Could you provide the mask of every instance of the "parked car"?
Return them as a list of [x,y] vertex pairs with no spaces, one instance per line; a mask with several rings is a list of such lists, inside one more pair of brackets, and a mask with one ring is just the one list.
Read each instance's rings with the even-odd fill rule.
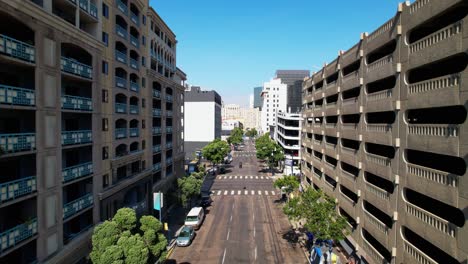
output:
[[226,172],[226,168],[225,167],[221,167],[220,166],[219,171],[220,174],[224,174]]
[[202,194],[202,198],[200,204],[201,207],[206,208],[210,206],[212,202],[212,200],[209,194]]
[[184,226],[181,230],[176,240],[177,247],[178,246],[189,246],[191,243],[195,235],[195,232],[193,227],[191,226]]
[[187,226],[191,226],[195,228],[195,229],[199,229],[204,219],[205,214],[204,213],[204,208],[200,207],[193,207],[189,212],[187,216],[186,215],[185,224]]

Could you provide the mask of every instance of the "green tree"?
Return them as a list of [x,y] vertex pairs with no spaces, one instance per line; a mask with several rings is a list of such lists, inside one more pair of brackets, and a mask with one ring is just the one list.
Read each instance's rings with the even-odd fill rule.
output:
[[280,161],[284,160],[284,153],[282,147],[279,145],[274,141],[269,138],[268,134],[264,134],[264,135],[258,138],[255,143],[257,154],[257,158],[261,159],[266,161],[270,169],[272,169],[277,166]]
[[281,189],[284,187],[284,190],[287,194],[288,200],[289,198],[289,194],[295,190],[299,187],[299,182],[296,176],[285,176],[283,177],[279,178],[273,183],[274,187]]
[[283,212],[287,215],[289,219],[299,221],[297,220],[305,221],[304,227],[308,230],[314,233],[316,239],[332,239],[336,241],[342,240],[349,232],[345,217],[339,215],[336,209],[336,202],[321,191],[317,191],[312,188],[308,188],[300,195],[289,200],[283,208]]
[[193,174],[187,177],[180,178],[177,180],[178,186],[181,192],[181,200],[184,207],[188,207],[187,206],[190,201],[190,206],[193,198],[201,194],[201,188],[203,180],[196,178]]
[[228,143],[219,139],[216,139],[210,143],[203,148],[202,151],[203,156],[208,160],[214,165],[221,163],[224,159],[225,156],[229,153],[230,149]]
[[92,238],[92,251],[90,255],[92,262],[96,264],[105,264],[109,263],[114,264],[132,264],[153,262],[157,260],[164,260],[165,256],[165,250],[167,246],[167,241],[162,232],[162,223],[152,216],[141,216],[139,228],[137,228],[137,219],[135,211],[129,208],[123,208],[118,210],[116,214],[112,220],[108,220],[101,224],[95,227]]
[[243,142],[243,134],[244,134],[242,129],[238,127],[235,127],[232,131],[230,136],[227,138],[227,142],[230,144],[239,144]]
[[257,136],[258,133],[256,129],[254,127],[253,129],[247,130],[245,134],[247,134],[245,135],[252,138],[256,136]]

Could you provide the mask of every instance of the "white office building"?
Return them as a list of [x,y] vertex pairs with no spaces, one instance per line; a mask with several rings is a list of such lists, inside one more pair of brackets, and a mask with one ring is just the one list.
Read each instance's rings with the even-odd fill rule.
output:
[[285,156],[285,164],[283,173],[286,175],[296,174],[300,172],[299,166],[301,158],[300,153],[301,139],[300,135],[302,122],[301,113],[291,113],[279,112],[277,115],[276,125],[275,129],[274,140],[283,147]]
[[262,93],[263,101],[261,115],[261,133],[270,133],[270,130],[276,126],[276,119],[279,112],[286,112],[287,108],[287,84],[282,83],[281,79],[277,78],[274,78],[268,82],[264,82]]

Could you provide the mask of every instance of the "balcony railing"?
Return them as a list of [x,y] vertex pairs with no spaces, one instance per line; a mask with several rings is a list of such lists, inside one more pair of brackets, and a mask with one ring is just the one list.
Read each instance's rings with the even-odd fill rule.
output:
[[139,25],[139,19],[138,15],[134,14],[131,10],[130,12],[130,17],[131,21],[135,23],[138,27]]
[[125,89],[127,88],[127,80],[124,78],[120,78],[122,77],[115,76],[116,87],[117,87]]
[[459,86],[461,82],[461,78],[460,74],[456,74],[452,75],[448,75],[441,77],[428,80],[419,82],[418,83],[410,84],[409,87],[408,91],[410,95],[413,95],[419,93],[424,93],[436,90],[445,89],[452,89]]
[[158,171],[161,170],[161,163],[160,162],[158,163],[153,164],[153,169],[154,171]]
[[387,201],[390,199],[390,193],[370,183],[366,182],[366,190],[371,193],[372,193],[378,197]]
[[69,145],[80,144],[91,143],[92,141],[92,131],[90,130],[80,130],[76,131],[63,131],[62,134],[62,145]]
[[161,151],[161,145],[159,144],[157,145],[153,145],[153,153],[156,153]]
[[130,67],[132,67],[134,69],[138,70],[139,68],[138,61],[134,59],[130,58]]
[[407,166],[407,174],[412,175],[414,175],[425,179],[442,185],[446,185],[452,187],[458,187],[458,176],[449,173],[444,171],[441,171],[426,167],[408,163]]
[[63,95],[61,99],[61,107],[64,109],[76,110],[87,111],[92,111],[92,101],[90,98],[74,96],[67,95]]
[[32,193],[36,191],[36,177],[27,177],[16,180],[0,184],[0,204],[7,201],[16,199],[16,198]]
[[157,135],[161,134],[162,130],[161,127],[153,127],[152,132],[153,130],[153,135]]
[[406,252],[410,255],[415,258],[418,263],[431,264],[438,264],[438,262],[434,260],[422,251],[405,240],[404,241],[404,248]]
[[93,205],[93,198],[92,194],[86,194],[86,195],[68,203],[63,206],[63,219],[66,219],[70,217],[80,211],[89,207]]
[[409,47],[410,53],[414,53],[420,51],[437,44],[438,43],[446,40],[462,32],[462,28],[463,22],[459,21],[439,30],[410,45]]
[[130,35],[130,40],[131,44],[137,48],[139,48],[139,42],[138,38],[137,38],[132,35]]
[[3,85],[0,84],[0,104],[19,105],[30,106],[34,106],[35,104],[35,91],[33,90],[16,87],[11,86]]
[[167,102],[172,102],[173,100],[173,99],[172,95],[166,95],[165,98]]
[[161,115],[161,109],[153,109],[152,112],[153,112],[153,116],[158,117],[162,116]]
[[365,239],[363,239],[364,242],[363,247],[368,254],[372,257],[376,264],[377,263],[381,264],[385,264],[390,263],[386,261],[385,257],[382,256],[377,249],[376,249]]
[[389,230],[389,227],[369,212],[368,211],[364,209],[365,214],[367,221],[374,225],[377,229],[387,235]]
[[122,63],[127,64],[127,56],[126,54],[121,52],[117,50],[115,50],[115,52],[116,60]]
[[166,145],[166,149],[171,149],[172,147],[172,142],[167,142]]
[[157,90],[153,90],[153,97],[158,98],[160,99],[161,97],[161,92]]
[[92,3],[88,0],[79,0],[79,5],[81,9],[88,13],[92,16],[97,19],[97,7]]
[[448,124],[447,125],[441,124],[409,124],[408,127],[408,134],[422,136],[428,136],[441,137],[445,139],[449,137],[458,137],[459,135],[459,131],[460,129],[458,125],[454,125]]
[[115,103],[115,112],[118,113],[127,113],[127,105],[122,103]]
[[172,164],[172,160],[173,162],[172,157],[168,157],[166,160],[166,165],[168,165]]
[[3,151],[9,153],[34,150],[35,148],[35,134],[33,133],[18,133],[16,134],[0,134],[0,146]]
[[379,165],[382,166],[386,167],[390,167],[391,165],[391,159],[386,157],[381,156],[369,153],[367,153],[366,158],[366,160]]
[[130,81],[130,90],[134,91],[135,92],[139,92],[139,84],[135,82]]
[[74,59],[61,56],[61,70],[68,73],[82,77],[90,79],[92,79],[92,73],[93,69],[91,66],[81,63]]
[[126,39],[127,39],[128,34],[127,30],[119,25],[116,24],[116,31],[117,35],[118,35],[123,38]]
[[127,15],[127,11],[128,11],[127,5],[126,5],[120,0],[116,0],[118,9],[123,13],[126,15]]
[[173,116],[173,112],[171,110],[167,110],[166,112],[166,116],[168,117],[172,117]]
[[456,231],[457,229],[453,224],[448,221],[421,208],[407,202],[405,204],[406,210],[407,215],[411,215],[415,217],[425,224],[429,225],[443,233],[451,237],[456,237],[457,233]]
[[38,233],[37,223],[37,219],[33,219],[24,223],[16,226],[1,233],[0,234],[0,254],[7,249],[11,248],[15,246],[21,242],[33,236]]
[[119,128],[115,129],[115,138],[117,139],[126,138],[127,136],[127,129],[125,128]]
[[139,135],[139,128],[130,128],[129,131],[130,137],[138,137]]
[[26,43],[20,41],[10,37],[0,34],[0,53],[28,62],[35,63],[35,47]]
[[130,114],[137,114],[139,113],[139,109],[138,105],[130,105],[129,111],[130,109]]
[[85,163],[74,166],[68,167],[62,170],[63,182],[67,182],[76,179],[89,175],[93,174],[93,166],[92,162],[87,162],[89,163]]
[[172,130],[172,126],[168,126],[167,128],[166,126],[166,133],[172,133],[173,129]]

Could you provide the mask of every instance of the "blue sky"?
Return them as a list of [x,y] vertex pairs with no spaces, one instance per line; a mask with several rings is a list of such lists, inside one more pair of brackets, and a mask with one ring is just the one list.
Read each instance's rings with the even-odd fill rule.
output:
[[358,42],[361,32],[371,32],[395,15],[399,1],[395,0],[252,0],[170,0],[163,1],[149,0],[153,7],[177,35],[177,66],[187,74],[189,83],[218,91],[222,95],[224,103],[236,103],[247,106],[249,96],[255,86],[260,86],[274,76],[276,69],[307,69],[313,71],[336,58],[339,50],[346,50]]

